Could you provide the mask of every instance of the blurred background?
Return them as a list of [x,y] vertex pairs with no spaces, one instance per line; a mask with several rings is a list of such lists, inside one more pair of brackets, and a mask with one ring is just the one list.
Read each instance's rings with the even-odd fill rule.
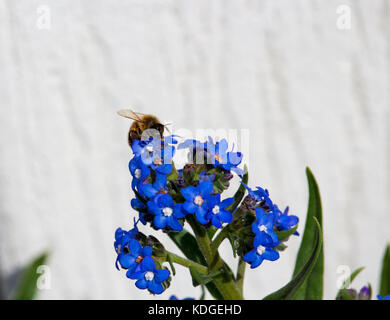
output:
[[[0,272],[2,297],[11,297],[21,269],[42,252],[49,251],[50,282],[38,293],[40,299],[154,299],[146,292],[138,290],[125,274],[115,269],[114,232],[117,227],[130,228],[135,213],[131,208],[130,174],[127,167],[130,155],[126,137],[130,122],[116,115],[118,109],[130,107],[139,112],[156,114],[161,120],[192,131],[199,129],[248,129],[250,134],[250,150],[245,159],[249,167],[250,185],[268,188],[274,201],[282,207],[290,205],[290,212],[301,218],[299,230],[303,232],[308,196],[304,166],[310,166],[318,181],[323,201],[325,244],[325,298],[332,299],[336,295],[339,266],[366,267],[353,286],[359,287],[369,281],[377,290],[382,253],[390,237],[389,197],[390,193],[390,4],[389,0],[353,1],[255,0],[181,1],[153,0],[148,1],[26,0],[0,0],[0,145]],[[246,299],[258,299],[284,285],[291,277],[300,238],[293,237],[277,262],[266,262],[259,268],[247,272],[244,292]],[[188,270],[179,267],[170,288],[159,298],[166,299],[171,295],[199,297],[200,289],[192,287]],[[161,233],[142,228],[145,233],[156,235],[172,251],[179,252]],[[224,242],[222,252],[228,261],[234,261],[228,244]]]

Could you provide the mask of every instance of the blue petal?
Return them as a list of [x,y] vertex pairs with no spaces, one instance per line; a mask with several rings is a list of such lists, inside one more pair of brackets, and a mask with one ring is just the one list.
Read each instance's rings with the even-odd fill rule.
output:
[[136,256],[138,256],[139,252],[141,249],[142,248],[140,244],[137,240],[132,239],[129,244],[129,248],[131,255]]
[[196,188],[192,186],[189,186],[189,187],[181,189],[181,193],[186,200],[192,202],[196,195],[198,195],[198,192]]
[[252,262],[256,260],[258,255],[257,256],[256,249],[253,249],[250,251],[243,257],[244,261],[248,262]]
[[155,279],[157,282],[161,282],[165,281],[169,278],[170,272],[166,269],[157,269],[155,273]]
[[160,196],[158,194],[150,200],[147,204],[149,212],[153,213],[151,214],[157,215],[161,214],[161,209],[157,204],[155,201],[155,198]]
[[126,273],[126,276],[131,279],[136,280],[134,279],[139,279],[144,278],[145,271],[139,270],[138,271],[133,273],[129,272]]
[[200,194],[203,198],[205,195],[209,195],[213,190],[213,184],[209,181],[204,181],[198,185],[198,189],[200,190]]
[[164,290],[161,284],[162,283],[157,283],[157,282],[153,280],[148,283],[148,288],[152,293],[157,294],[161,294]]
[[153,271],[157,268],[155,268],[155,264],[151,256],[147,256],[141,261],[142,269],[145,271]]
[[156,167],[156,170],[158,173],[166,175],[171,173],[172,171],[172,165],[170,164],[166,164]]
[[161,174],[157,174],[155,183],[152,185],[159,191],[165,188],[166,186],[167,181],[167,177],[166,176]]
[[158,192],[158,191],[153,185],[149,184],[140,184],[140,192],[144,194],[146,197],[151,198],[157,194]]
[[172,215],[168,218],[168,226],[174,230],[177,231],[182,231],[183,229],[182,225],[180,224],[176,218]]
[[253,269],[257,267],[262,263],[264,259],[262,255],[260,256],[258,255],[256,260],[251,264],[251,269]]
[[141,255],[144,257],[152,255],[153,250],[152,247],[148,246],[147,246],[143,247],[143,248],[141,252]]
[[267,234],[265,232],[261,232],[255,236],[254,242],[254,246],[256,249],[259,245],[268,246],[272,245],[273,242],[271,237]]
[[279,253],[277,251],[269,249],[266,249],[266,250],[262,255],[263,258],[271,261],[275,261],[275,260],[279,259]]
[[227,223],[231,223],[233,220],[232,214],[229,211],[225,210],[221,210],[219,214],[219,216],[222,222]]
[[158,206],[159,204],[160,208],[170,207],[171,209],[174,205],[174,204],[173,200],[170,195],[166,194],[162,194],[160,198],[159,196],[158,202]]
[[231,198],[224,199],[219,205],[220,208],[225,208],[233,204],[234,200],[235,199],[231,197]]
[[218,216],[217,215],[213,215],[211,219],[212,220],[212,224],[217,228],[222,228],[222,225],[220,220]]
[[158,229],[162,229],[165,228],[168,222],[168,218],[161,214],[160,215],[156,215],[154,219],[154,224]]
[[189,213],[193,214],[194,213],[195,213],[198,207],[198,206],[195,205],[192,200],[190,201],[186,201],[188,202],[183,203],[183,209]]
[[173,213],[176,218],[184,218],[186,215],[188,213],[183,210],[183,204],[181,203],[179,203],[174,206]]
[[135,264],[135,259],[132,255],[128,254],[122,254],[118,256],[118,259],[120,264],[123,268],[128,269],[134,262]]
[[198,206],[196,212],[196,217],[198,221],[202,224],[205,224],[209,222],[209,220],[204,216],[206,216],[206,212],[203,208]]
[[140,278],[142,279],[137,280],[135,284],[137,288],[141,289],[142,290],[147,288],[148,286],[148,280],[147,282],[144,278]]

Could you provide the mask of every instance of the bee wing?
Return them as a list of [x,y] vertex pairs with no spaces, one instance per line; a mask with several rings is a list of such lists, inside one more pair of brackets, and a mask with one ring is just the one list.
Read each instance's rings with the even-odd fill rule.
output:
[[118,114],[119,115],[123,117],[137,121],[142,121],[140,116],[135,112],[129,109],[122,109],[117,112]]

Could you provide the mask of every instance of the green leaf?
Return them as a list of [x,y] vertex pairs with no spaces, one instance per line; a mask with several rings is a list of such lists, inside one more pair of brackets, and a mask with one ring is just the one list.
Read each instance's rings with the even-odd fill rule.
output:
[[212,240],[214,236],[218,229],[213,226],[211,226],[207,229],[207,233],[210,239],[211,240]]
[[322,248],[322,232],[321,227],[317,219],[313,217],[314,222],[317,227],[317,231],[316,236],[314,249],[306,262],[302,268],[292,280],[286,285],[282,288],[275,292],[265,297],[264,300],[285,300],[296,299],[296,295],[299,291],[302,286],[310,275],[313,270],[320,255]]
[[167,180],[170,181],[174,181],[179,177],[179,173],[177,171],[173,162],[172,163],[172,171],[171,173],[167,175]]
[[195,287],[199,285],[205,285],[214,280],[212,279],[221,273],[221,271],[219,270],[217,270],[211,273],[207,274],[202,274],[197,271],[194,267],[189,267],[191,276],[192,278],[194,288]]
[[345,296],[345,289],[348,289],[349,286],[357,276],[359,273],[365,269],[365,267],[361,267],[357,269],[350,275],[350,277],[343,282],[342,286],[338,292],[336,296],[336,299],[341,295]]
[[[238,189],[234,195],[234,200],[233,204],[228,207],[226,209],[232,213],[234,212],[241,202],[245,194],[246,190],[245,186],[241,183]],[[242,182],[246,184],[248,183],[248,172],[246,164],[244,167],[244,172],[245,172],[242,179]]]
[[176,271],[172,260],[172,256],[168,253],[167,254],[167,259],[172,271],[173,276],[177,275],[176,274]]
[[179,248],[188,259],[192,260],[201,264],[207,266],[206,262],[200,250],[196,240],[189,232],[183,229],[181,232],[168,232],[168,235],[171,239]]
[[[315,240],[317,230],[313,218],[314,216],[319,223],[322,230],[322,213],[320,193],[317,183],[312,173],[309,168],[306,168],[306,172],[309,190],[309,198],[305,229],[303,234],[299,251],[297,257],[293,277],[294,277],[299,273],[303,266],[311,255],[312,246]],[[321,251],[310,275],[294,296],[297,300],[322,300],[323,294],[323,281],[324,263],[323,244],[321,250]]]
[[205,296],[206,292],[205,287],[203,284],[201,287],[202,292],[200,298],[199,296],[199,300],[205,300]]
[[[181,232],[169,232],[168,235],[171,239],[178,247],[187,258],[203,265],[207,266],[206,262],[200,250],[196,240],[189,232],[183,229]],[[223,296],[216,287],[214,283],[210,282],[206,286],[208,290],[213,297],[218,300],[223,300]]]
[[383,258],[381,275],[380,286],[379,294],[383,297],[390,295],[390,245],[387,245]]
[[24,270],[22,274],[21,279],[16,290],[14,297],[15,300],[33,300],[36,295],[37,291],[37,281],[40,275],[37,271],[38,267],[45,264],[49,253],[43,253],[38,257],[31,262]]
[[281,241],[281,242],[285,240],[290,236],[297,230],[298,226],[296,226],[288,230],[278,231],[274,232],[277,234],[279,241]]

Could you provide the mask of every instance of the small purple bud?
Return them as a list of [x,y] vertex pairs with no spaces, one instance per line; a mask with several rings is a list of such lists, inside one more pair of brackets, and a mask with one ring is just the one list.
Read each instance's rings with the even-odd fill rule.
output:
[[368,286],[363,286],[360,291],[359,294],[359,300],[370,300],[371,298],[371,288]]

